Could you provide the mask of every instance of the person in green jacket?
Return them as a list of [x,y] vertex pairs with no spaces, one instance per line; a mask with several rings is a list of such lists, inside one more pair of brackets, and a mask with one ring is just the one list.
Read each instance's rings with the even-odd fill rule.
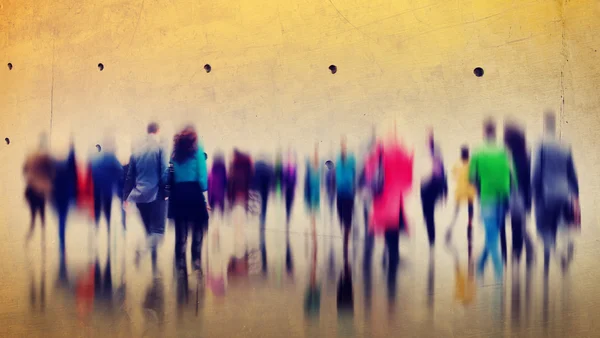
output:
[[511,188],[511,177],[512,165],[507,151],[501,146],[496,144],[496,123],[489,118],[484,124],[485,143],[476,150],[469,165],[469,178],[479,192],[480,210],[485,230],[485,246],[478,263],[478,273],[482,275],[489,255],[492,260],[497,281],[502,281],[503,269],[503,264],[498,246],[500,231],[503,224]]

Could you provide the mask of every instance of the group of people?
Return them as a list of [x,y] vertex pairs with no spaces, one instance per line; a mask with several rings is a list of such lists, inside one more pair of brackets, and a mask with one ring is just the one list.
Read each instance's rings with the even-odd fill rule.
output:
[[[253,191],[258,198],[260,226],[264,228],[270,194],[284,200],[287,225],[290,221],[297,182],[297,167],[295,154],[290,150],[285,159],[279,154],[274,162],[266,155],[262,155],[254,162],[250,155],[234,149],[232,161],[227,165],[223,153],[214,154],[211,171],[207,167],[207,156],[193,126],[186,127],[174,136],[172,154],[166,154],[166,146],[160,141],[158,124],[150,123],[147,128],[147,135],[133,144],[130,160],[125,164],[120,163],[110,142],[84,166],[76,162],[73,144],[66,159],[50,156],[44,137],[40,149],[27,158],[24,169],[26,180],[25,195],[31,209],[31,226],[28,237],[33,233],[36,215],[40,215],[42,226],[45,222],[44,202],[50,199],[58,214],[60,249],[64,253],[67,214],[73,204],[89,212],[97,227],[103,214],[110,232],[112,202],[115,194],[123,204],[122,224],[125,228],[126,212],[132,202],[137,207],[147,234],[147,245],[138,251],[138,258],[146,251],[151,251],[153,256],[164,232],[167,218],[174,221],[176,231],[175,258],[184,266],[187,237],[192,232],[191,254],[194,268],[200,269],[202,243],[212,208],[221,213],[238,207],[247,212],[253,199]],[[555,116],[549,113],[545,117],[546,134],[532,161],[526,144],[524,130],[515,123],[505,124],[504,145],[496,144],[496,123],[490,119],[484,123],[484,142],[471,156],[467,145],[460,149],[460,160],[451,171],[456,182],[454,217],[446,233],[446,240],[450,241],[460,207],[466,203],[468,211],[467,236],[471,239],[475,198],[479,199],[480,212],[485,230],[485,246],[479,262],[479,270],[483,271],[488,258],[492,260],[497,277],[501,278],[506,255],[505,217],[510,212],[513,248],[518,260],[525,245],[528,260],[533,260],[533,245],[526,229],[527,215],[535,204],[537,226],[545,229],[545,259],[549,255],[560,220],[579,225],[578,183],[570,148],[557,139]],[[357,194],[363,204],[365,230],[370,235],[384,235],[386,246],[385,260],[396,265],[399,259],[399,234],[409,231],[404,203],[413,181],[413,153],[392,136],[388,141],[373,136],[362,150],[359,163],[347,148],[346,139],[342,138],[338,157],[324,162],[319,158],[317,143],[313,156],[307,159],[304,189],[304,201],[311,218],[311,228],[314,234],[323,191],[332,216],[336,209],[342,230],[344,262],[347,262],[349,241]],[[448,198],[448,182],[443,157],[431,131],[428,140],[428,166],[421,181],[420,192],[423,215],[430,246],[434,247],[436,236],[435,213],[437,203]]]

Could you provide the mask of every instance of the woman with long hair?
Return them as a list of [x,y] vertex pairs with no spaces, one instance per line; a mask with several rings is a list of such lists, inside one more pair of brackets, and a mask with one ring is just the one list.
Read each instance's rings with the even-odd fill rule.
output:
[[170,212],[175,221],[176,232],[175,255],[178,267],[185,267],[185,254],[188,232],[192,230],[192,241],[191,254],[194,270],[201,270],[201,251],[203,236],[208,227],[208,214],[209,206],[203,193],[207,190],[207,167],[203,147],[199,144],[196,130],[191,126],[187,126],[174,137],[174,145],[172,157],[173,169],[173,185],[170,198]]
[[534,258],[533,249],[533,245],[526,229],[526,221],[531,209],[532,202],[531,189],[531,179],[530,175],[531,169],[530,155],[527,149],[526,140],[524,132],[519,126],[514,123],[510,123],[506,125],[504,133],[504,142],[512,158],[517,187],[514,191],[511,197],[513,203],[510,211],[512,232],[512,246],[515,260],[519,262],[523,246],[525,243],[527,254],[527,260],[530,261]]

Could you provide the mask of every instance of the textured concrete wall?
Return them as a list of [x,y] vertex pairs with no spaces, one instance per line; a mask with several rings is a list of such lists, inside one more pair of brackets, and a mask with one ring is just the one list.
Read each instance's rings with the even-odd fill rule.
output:
[[[396,120],[399,134],[419,147],[423,142],[427,125],[437,129],[448,162],[456,160],[460,144],[479,142],[481,119],[486,115],[514,115],[528,126],[532,137],[540,134],[542,110],[549,107],[561,113],[561,134],[572,142],[583,182],[584,206],[596,204],[598,158],[597,154],[600,66],[597,61],[600,42],[599,2],[595,0],[562,1],[442,0],[357,1],[353,0],[236,1],[120,0],[90,1],[3,0],[0,4],[0,136],[11,138],[11,145],[2,145],[1,163],[20,164],[23,152],[36,145],[39,130],[51,130],[52,146],[66,145],[71,129],[81,150],[90,150],[108,128],[118,134],[122,150],[127,148],[132,133],[141,133],[148,119],[157,119],[169,134],[180,122],[195,121],[209,151],[239,145],[251,151],[271,150],[293,144],[302,152],[310,151],[318,139],[327,153],[336,144],[341,133],[348,134],[351,147],[370,133],[370,125],[377,125],[380,132],[389,132]],[[2,166],[3,180],[20,177],[19,167]],[[473,76],[474,67],[483,67],[484,77]],[[331,63],[339,67],[335,76],[327,69]],[[202,68],[207,63],[213,67],[209,74]],[[99,71],[96,64],[104,63],[104,71]],[[20,195],[20,186],[9,191]]]

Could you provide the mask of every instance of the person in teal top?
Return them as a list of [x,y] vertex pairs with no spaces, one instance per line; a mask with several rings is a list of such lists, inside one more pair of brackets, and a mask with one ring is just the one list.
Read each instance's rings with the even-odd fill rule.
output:
[[201,266],[201,249],[204,234],[208,227],[208,213],[209,207],[204,194],[207,189],[207,166],[203,148],[198,142],[198,138],[194,127],[188,126],[175,136],[172,159],[173,169],[173,185],[169,201],[170,216],[174,218],[176,231],[175,256],[178,268],[185,268],[185,254],[188,232],[192,230],[192,240],[191,255],[194,269],[199,270]]
[[321,188],[320,169],[318,151],[318,143],[315,147],[313,158],[307,161],[307,165],[305,183],[305,200],[306,206],[311,217],[311,223],[313,234],[316,229],[316,214],[318,213],[320,205],[320,192]]
[[356,185],[356,162],[354,157],[352,154],[348,154],[345,136],[341,138],[341,151],[335,165],[336,171],[337,210],[341,225],[343,229],[344,240],[343,245],[343,252],[344,262],[347,262],[349,237],[351,229],[355,195]]
[[497,280],[501,281],[503,273],[503,265],[498,246],[498,242],[500,231],[503,226],[511,185],[511,171],[512,165],[508,154],[504,148],[496,144],[496,126],[494,121],[490,119],[484,123],[485,144],[475,152],[469,165],[469,178],[479,192],[480,210],[485,229],[485,246],[478,264],[478,271],[481,276],[487,261],[488,255],[491,256]]

